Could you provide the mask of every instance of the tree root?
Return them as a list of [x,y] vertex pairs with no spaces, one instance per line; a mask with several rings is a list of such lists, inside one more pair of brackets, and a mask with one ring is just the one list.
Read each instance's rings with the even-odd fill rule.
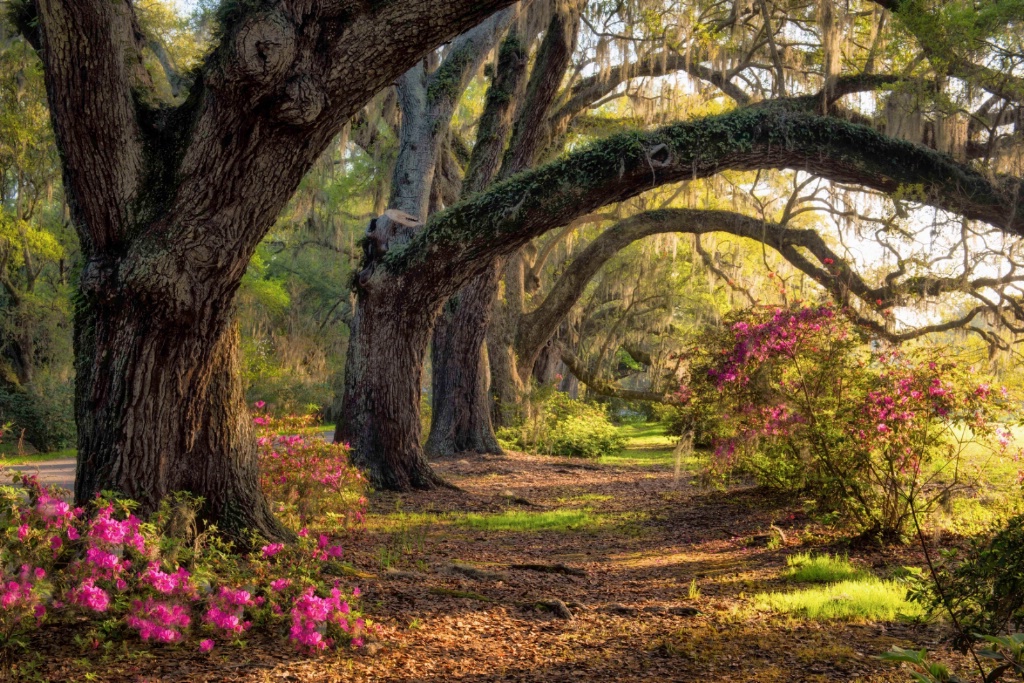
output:
[[581,569],[570,567],[562,563],[551,564],[529,563],[517,564],[510,565],[510,569],[517,570],[537,571],[538,572],[564,574],[582,577],[587,576],[587,572]]
[[536,600],[534,604],[550,611],[561,619],[570,620],[574,619],[574,616],[564,601],[555,598],[549,599]]
[[452,563],[446,568],[450,571],[462,574],[476,580],[497,581],[501,581],[506,579],[505,575],[499,572],[492,572],[467,565],[458,563]]

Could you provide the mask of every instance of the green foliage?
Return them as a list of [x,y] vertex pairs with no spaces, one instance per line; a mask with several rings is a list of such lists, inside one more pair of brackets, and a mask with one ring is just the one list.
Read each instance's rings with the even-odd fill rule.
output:
[[774,592],[757,594],[754,599],[757,608],[798,615],[809,619],[832,620],[873,620],[892,621],[902,617],[921,617],[925,612],[921,606],[906,599],[906,589],[901,584],[872,577],[865,578],[843,581],[787,593]]
[[[974,652],[978,658],[986,660],[992,667],[988,672],[979,672],[983,677],[980,683],[995,683],[1005,680],[1024,681],[1024,634],[1012,634],[1003,636],[985,636],[981,638],[990,645]],[[929,660],[927,650],[917,651],[894,647],[890,651],[882,655],[882,660],[910,665],[912,671],[911,675],[916,683],[968,683],[969,679],[952,674],[945,665]]]
[[959,563],[957,552],[946,552],[944,565],[938,570],[935,579],[941,591],[934,587],[919,589],[916,598],[937,613],[951,612],[960,627],[956,642],[964,649],[974,640],[976,633],[996,635],[1009,630],[1019,630],[1024,624],[1024,515],[1010,520],[1006,527],[988,538],[974,541],[967,555]]
[[578,400],[573,399],[563,392],[542,393],[532,404],[534,415],[518,427],[499,429],[497,436],[511,448],[525,450],[530,452],[590,458],[597,458],[617,452],[625,445],[625,439],[608,417],[603,408]]
[[74,445],[76,433],[72,411],[73,395],[73,386],[66,378],[62,379],[50,373],[40,373],[35,382],[27,388],[23,388],[14,383],[0,382],[0,417],[13,423],[13,431],[18,439],[24,434],[25,440],[41,451],[51,451]]
[[716,439],[724,435],[725,429],[721,417],[721,413],[717,411],[713,401],[705,400],[697,400],[682,406],[672,406],[670,410],[665,412],[663,419],[668,434],[677,436],[692,435],[694,448],[708,448],[712,447]]
[[789,569],[784,576],[791,581],[805,583],[830,583],[849,580],[857,580],[865,578],[870,575],[865,571],[854,567],[847,558],[827,555],[815,555],[811,553],[798,553],[787,558],[787,565]]

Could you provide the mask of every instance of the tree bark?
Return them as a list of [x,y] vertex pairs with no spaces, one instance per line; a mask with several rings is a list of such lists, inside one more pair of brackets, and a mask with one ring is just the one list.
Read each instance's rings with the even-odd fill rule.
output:
[[521,255],[518,251],[503,262],[503,287],[493,303],[494,311],[487,333],[488,354],[490,361],[493,424],[497,427],[511,426],[519,423],[525,416],[526,389],[529,383],[530,366],[522,367],[515,353],[514,340],[519,318],[523,307],[525,265]]
[[75,412],[80,437],[74,497],[80,502],[89,501],[102,490],[114,490],[142,503],[143,511],[152,511],[165,496],[176,491],[189,491],[203,496],[203,518],[216,521],[220,529],[236,536],[246,529],[258,531],[267,538],[286,538],[290,535],[275,519],[260,488],[254,429],[244,399],[238,360],[238,335],[228,305],[193,326],[180,326],[124,299],[84,301],[77,310],[75,342],[77,374]]
[[[506,93],[518,88],[525,74],[517,43],[511,41],[503,52],[506,72],[498,71],[488,103],[492,108],[484,114],[488,127],[481,125],[484,157],[495,158],[507,134],[509,142],[499,169],[493,163],[471,163],[470,169],[490,168],[492,176],[473,176],[468,185],[470,189],[481,189],[495,177],[505,179],[533,165],[549,137],[547,119],[575,49],[583,3],[578,0],[562,0],[557,4],[537,53],[535,65],[525,86],[525,94],[514,123],[509,130],[511,107]],[[521,256],[512,255],[506,267],[503,261],[492,266],[499,272],[504,268],[513,270],[513,281],[506,275],[503,296],[499,295],[499,281],[479,280],[468,286],[467,300],[474,303],[464,311],[456,311],[456,318],[466,318],[447,328],[455,335],[465,335],[463,329],[482,319],[487,330],[487,357],[489,362],[492,399],[476,401],[471,424],[504,426],[514,423],[521,417],[526,383],[520,376],[511,342],[514,337],[515,318],[522,305],[524,272]],[[467,355],[455,361],[464,368],[462,393],[474,390],[486,383],[476,359],[483,355],[484,335],[456,340],[439,340],[435,334],[435,343],[449,348],[460,347]],[[480,307],[490,308],[495,306],[499,309],[496,315]],[[486,440],[497,442],[491,432]],[[483,413],[490,409],[490,421]],[[435,406],[440,398],[435,393]]]
[[[432,394],[433,408],[431,429],[426,448],[429,455],[438,456],[469,450],[498,453],[502,451],[493,432],[490,363],[484,344],[504,263],[496,261],[481,274],[467,283],[449,303],[434,332],[432,358]],[[488,90],[485,105],[463,187],[463,196],[469,196],[484,189],[498,175],[506,142],[512,129],[515,104],[525,85],[528,54],[514,29],[502,43],[493,80]]]
[[436,457],[467,451],[499,454],[503,452],[494,434],[490,408],[490,379],[486,348],[484,342],[492,308],[492,300],[500,278],[501,270],[496,263],[467,285],[451,300],[435,326],[431,353],[433,410],[430,432],[425,449],[428,455]]
[[335,433],[335,441],[354,444],[353,462],[367,472],[369,481],[376,487],[393,490],[430,489],[445,483],[431,470],[420,445],[419,403],[421,391],[421,373],[431,329],[444,297],[435,286],[412,273],[395,277],[381,265],[380,257],[405,243],[422,226],[405,213],[390,211],[372,222],[367,236],[367,252],[363,270],[358,275],[357,306],[352,325],[346,365],[341,414]]

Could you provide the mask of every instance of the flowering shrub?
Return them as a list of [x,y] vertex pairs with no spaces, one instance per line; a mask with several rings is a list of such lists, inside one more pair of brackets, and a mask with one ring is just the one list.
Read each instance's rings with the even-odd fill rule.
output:
[[99,498],[86,510],[71,507],[61,497],[61,490],[42,488],[33,477],[14,474],[25,489],[0,486],[0,651],[27,644],[29,634],[46,620],[64,620],[88,631],[87,641],[98,643],[108,631],[99,624],[119,623],[142,641],[172,644],[194,641],[201,652],[210,652],[218,642],[234,641],[256,626],[272,632],[288,633],[289,640],[302,651],[315,651],[347,642],[358,648],[374,627],[357,610],[358,587],[347,591],[325,571],[344,555],[341,545],[324,533],[315,537],[303,528],[294,544],[268,544],[247,556],[238,555],[210,529],[198,535],[193,524],[181,523],[193,518],[202,501],[183,494],[171,497],[147,522],[136,517],[132,501]]
[[[332,527],[344,527],[361,522],[366,501],[364,494],[366,483],[362,473],[350,464],[348,444],[328,443],[311,429],[309,418],[275,418],[268,414],[260,414],[254,420],[260,432],[258,443],[262,487],[274,505],[275,512],[285,521],[297,528],[319,521],[330,522]],[[257,402],[257,409],[263,409],[262,402]]]
[[[688,390],[696,400],[712,403],[723,421],[709,472],[715,477],[740,468],[751,472],[764,484],[783,489],[812,491],[821,507],[849,515],[869,533],[892,539],[899,537],[914,512],[925,514],[957,481],[961,469],[955,466],[968,443],[981,442],[1005,449],[1009,434],[994,422],[1001,395],[976,381],[969,369],[939,358],[911,358],[893,349],[870,353],[844,315],[828,305],[795,309],[754,309],[703,341],[696,352]],[[950,472],[953,478],[940,478],[940,472]]]

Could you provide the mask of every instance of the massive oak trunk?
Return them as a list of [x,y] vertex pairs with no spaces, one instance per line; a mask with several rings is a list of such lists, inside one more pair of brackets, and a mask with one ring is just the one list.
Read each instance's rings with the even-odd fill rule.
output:
[[88,501],[101,490],[113,489],[143,503],[147,510],[173,491],[191,491],[204,496],[204,515],[232,533],[251,528],[275,539],[288,536],[271,513],[260,487],[253,422],[244,402],[238,363],[238,335],[228,306],[222,305],[190,326],[167,320],[150,308],[134,304],[127,298],[83,301],[77,310],[75,343],[77,379],[75,409],[79,432],[79,454],[75,487],[76,501]]
[[[271,515],[258,485],[255,441],[237,370],[237,340],[232,324],[232,302],[250,257],[305,174],[349,118],[371,98],[438,45],[473,26],[515,0],[410,0],[399,3],[346,3],[293,0],[235,4],[224,14],[220,42],[196,74],[185,104],[161,103],[144,64],[145,39],[129,0],[38,0],[22,4],[18,22],[42,57],[53,124],[62,161],[68,202],[85,258],[75,319],[76,399],[79,445],[76,498],[83,503],[102,489],[114,489],[138,499],[150,511],[171,491],[185,489],[206,499],[205,517],[231,531],[254,530],[274,539],[287,536]],[[405,333],[400,316],[378,325],[367,319],[361,327],[371,341]],[[430,323],[411,310],[411,329]],[[392,368],[371,366],[377,382]]]
[[354,462],[367,472],[373,486],[395,490],[428,489],[444,483],[431,470],[420,445],[419,401],[421,392],[421,371],[432,325],[443,301],[443,288],[412,273],[397,275],[389,272],[380,259],[389,251],[406,243],[415,231],[423,227],[410,216],[399,211],[391,211],[371,222],[366,241],[367,255],[357,281],[358,302],[353,320],[346,366],[341,415],[335,434],[335,441],[355,444]]

